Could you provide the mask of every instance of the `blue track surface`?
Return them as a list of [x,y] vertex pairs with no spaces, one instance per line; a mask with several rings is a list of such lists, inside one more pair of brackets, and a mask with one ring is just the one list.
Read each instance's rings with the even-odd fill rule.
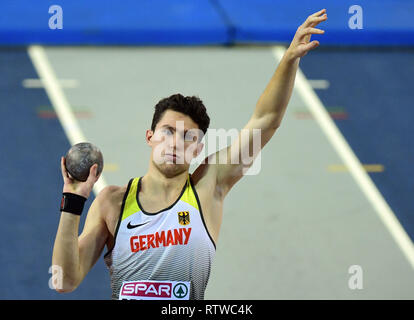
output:
[[372,179],[413,241],[414,241],[414,202],[412,201],[414,192],[414,129],[413,125],[414,113],[413,105],[414,97],[412,82],[414,71],[414,50],[397,50],[369,51],[352,49],[339,51],[319,49],[307,55],[301,62],[301,67],[308,79],[325,79],[330,81],[330,88],[326,90],[318,90],[317,94],[326,107],[343,107],[348,114],[348,120],[337,120],[336,123],[353,150],[363,164],[383,164],[386,170],[381,173],[369,173]]
[[[167,45],[176,44],[181,45],[220,44],[229,42],[227,29],[220,16],[208,0],[125,0],[121,1],[103,0],[62,0],[57,2],[52,0],[7,0],[0,2],[0,11],[2,15],[0,22],[0,44],[28,44],[32,43],[51,44],[112,44]],[[49,29],[49,18],[53,15],[48,13],[50,5],[59,4],[62,9],[63,29]]]
[[[59,220],[59,201],[62,189],[62,181],[59,162],[60,155],[64,155],[70,146],[58,120],[38,118],[38,107],[51,106],[44,89],[25,89],[22,85],[23,79],[38,78],[25,49],[0,49],[0,115],[2,122],[0,129],[1,141],[0,166],[0,194],[3,222],[0,227],[2,272],[0,276],[0,299],[110,299],[109,274],[101,258],[76,291],[68,295],[59,294],[48,287],[53,244]],[[414,92],[411,85],[414,72],[414,50],[385,50],[379,51],[356,49],[325,50],[321,47],[302,59],[301,68],[309,79],[325,79],[330,81],[330,89],[316,91],[326,107],[343,107],[348,115],[348,120],[336,120],[337,125],[360,160],[364,164],[383,164],[385,172],[369,174],[411,238],[414,239],[414,204],[412,200],[414,189],[414,169],[412,165],[414,157],[414,130],[412,125]],[[80,228],[82,230],[86,211],[93,199],[92,194],[86,205]]]
[[[0,4],[0,45],[56,44],[135,45],[205,45],[214,44],[290,42],[298,26],[311,14],[323,8],[327,9],[329,18],[324,24],[325,33],[321,39],[324,45],[414,45],[414,2],[410,0],[360,0],[356,3],[352,0],[242,0],[124,0],[120,2],[108,0],[35,0],[2,0]],[[63,30],[49,30],[49,20],[53,13],[48,13],[51,5],[60,5],[62,9]],[[362,9],[362,29],[350,29],[348,22],[356,12],[349,8],[357,3]]]
[[[0,199],[2,204],[1,213],[3,222],[0,226],[0,258],[2,265],[0,276],[0,299],[89,299],[110,299],[109,276],[102,260],[97,263],[80,287],[70,295],[59,294],[49,288],[48,283],[51,276],[48,272],[51,265],[52,248],[60,216],[59,205],[63,185],[60,169],[60,155],[64,155],[70,146],[58,119],[42,119],[38,117],[36,111],[39,106],[49,106],[50,104],[44,89],[23,89],[22,80],[28,78],[38,78],[25,49],[0,50],[0,68],[2,75],[0,79],[0,115],[2,122],[0,129],[1,142],[0,165]],[[84,208],[88,208],[93,199],[93,193]]]
[[[299,25],[303,23],[309,15],[326,7],[329,19],[320,26],[327,32],[322,36],[314,36],[314,39],[318,39],[325,45],[414,45],[414,2],[409,0],[382,0],[378,1],[366,0],[355,1],[351,0],[337,0],[333,1],[321,0],[300,0],[295,1],[277,0],[256,0],[239,2],[239,0],[216,0],[225,12],[229,23],[234,28],[233,42],[250,43],[259,42],[263,43],[274,42],[285,42],[290,43]],[[349,8],[356,4],[362,8],[362,29],[350,29],[348,22],[356,12],[349,13]]]

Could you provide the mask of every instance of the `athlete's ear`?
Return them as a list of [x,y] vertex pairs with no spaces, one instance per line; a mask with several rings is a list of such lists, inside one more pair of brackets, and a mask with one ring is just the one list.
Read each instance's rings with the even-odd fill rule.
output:
[[204,144],[202,143],[198,143],[197,146],[196,153],[195,157],[197,157],[201,152],[204,146]]
[[148,129],[146,131],[146,140],[147,144],[151,146],[152,144],[151,138],[152,139],[154,135],[154,132],[152,130]]

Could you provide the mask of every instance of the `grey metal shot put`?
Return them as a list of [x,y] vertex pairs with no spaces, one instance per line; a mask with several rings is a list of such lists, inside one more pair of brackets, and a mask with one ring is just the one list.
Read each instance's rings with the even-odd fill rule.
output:
[[66,169],[70,175],[72,177],[76,180],[83,182],[86,181],[89,175],[90,167],[96,163],[98,164],[97,175],[98,175],[102,172],[104,163],[103,160],[103,156],[100,150],[95,145],[86,142],[82,142],[74,145],[70,148],[65,157]]

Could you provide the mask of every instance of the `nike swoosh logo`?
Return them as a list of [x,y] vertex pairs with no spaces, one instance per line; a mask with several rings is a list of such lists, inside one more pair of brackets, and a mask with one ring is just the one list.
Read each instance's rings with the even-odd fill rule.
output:
[[127,228],[130,229],[131,229],[142,226],[150,222],[148,221],[145,223],[135,225],[131,225],[131,222],[128,223]]

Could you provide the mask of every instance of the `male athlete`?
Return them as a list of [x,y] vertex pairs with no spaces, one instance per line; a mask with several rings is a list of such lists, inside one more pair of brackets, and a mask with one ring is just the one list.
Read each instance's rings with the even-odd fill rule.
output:
[[[253,129],[259,129],[261,141],[260,149],[264,147],[279,127],[291,96],[300,58],[319,45],[319,41],[310,41],[311,34],[324,34],[323,30],[314,27],[328,18],[324,9],[313,14],[300,26],[271,79],[257,103],[252,116],[243,129],[251,133],[246,142],[239,136],[231,145],[212,154],[200,164],[193,174],[189,174],[190,161],[202,151],[201,135],[206,133],[210,121],[202,101],[195,97],[185,97],[179,94],[163,99],[156,105],[151,130],[146,130],[146,142],[152,149],[148,170],[144,176],[131,179],[126,186],[107,186],[99,193],[90,206],[82,233],[78,238],[79,223],[84,204],[97,180],[97,165],[91,166],[89,179],[85,182],[74,181],[65,169],[65,159],[61,157],[61,169],[64,182],[60,221],[54,245],[52,264],[60,267],[63,272],[61,285],[56,287],[57,292],[70,292],[76,289],[100,256],[106,244],[107,249],[104,258],[110,273],[113,299],[203,299],[209,276],[222,219],[223,201],[234,184],[241,179],[246,168],[244,161],[233,162],[234,158],[240,159],[246,150],[252,150],[253,138]],[[200,134],[188,137],[192,130]],[[224,163],[219,159],[227,159]]]

